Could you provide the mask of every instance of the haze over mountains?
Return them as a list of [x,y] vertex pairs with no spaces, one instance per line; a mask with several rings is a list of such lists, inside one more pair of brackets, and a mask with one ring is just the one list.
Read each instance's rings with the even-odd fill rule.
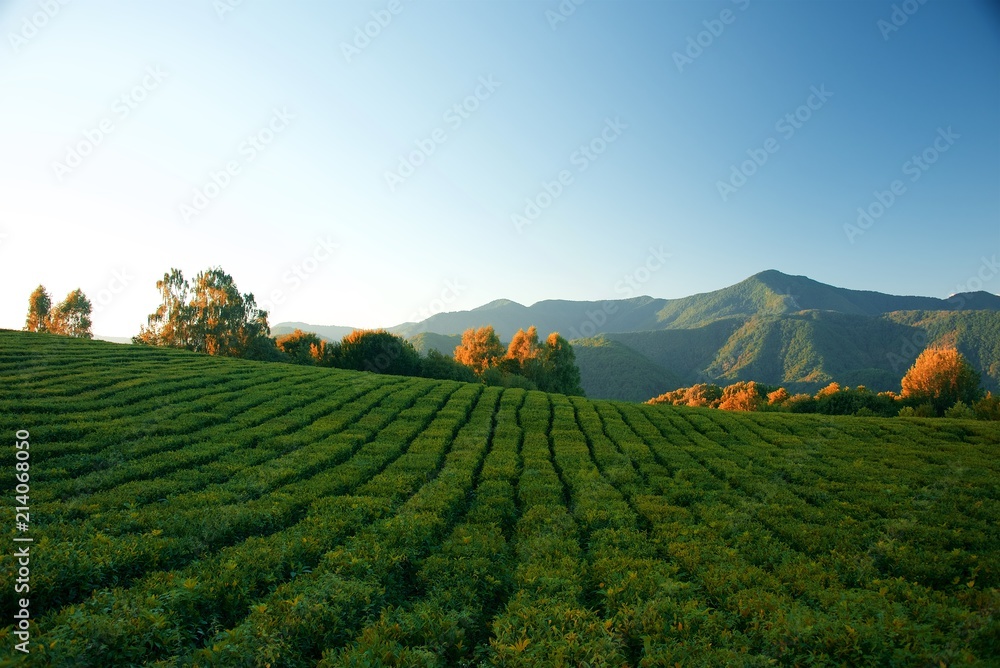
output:
[[[419,323],[405,323],[386,329],[409,338],[423,351],[434,348],[450,355],[464,330],[491,324],[504,341],[518,330],[534,324],[542,335],[557,330],[573,342],[587,396],[642,401],[668,390],[700,382],[730,383],[742,379],[783,386],[793,391],[813,391],[833,381],[849,385],[863,384],[874,390],[898,390],[900,380],[921,350],[931,343],[946,342],[955,345],[983,375],[983,385],[994,390],[1000,385],[1000,296],[982,292],[956,294],[947,299],[915,296],[898,296],[833,287],[802,276],[791,276],[769,269],[728,288],[678,299],[658,299],[646,296],[608,301],[547,300],[528,306],[501,299],[471,310],[436,314]],[[277,335],[299,328],[337,341],[353,327],[311,325],[304,323],[279,323],[271,329]]]

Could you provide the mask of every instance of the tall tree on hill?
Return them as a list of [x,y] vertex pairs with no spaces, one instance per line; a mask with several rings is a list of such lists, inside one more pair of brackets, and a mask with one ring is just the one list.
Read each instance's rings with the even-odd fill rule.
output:
[[185,280],[180,270],[172,269],[157,284],[162,300],[156,311],[148,317],[148,323],[132,341],[139,343],[184,348],[213,355],[241,357],[258,348],[259,340],[269,336],[267,312],[257,309],[253,294],[240,294],[231,276],[218,268],[212,268],[197,274],[193,286]]
[[504,360],[511,363],[512,371],[521,375],[537,383],[543,371],[542,366],[543,347],[539,342],[536,326],[530,326],[528,330],[519,329],[514,335],[508,347]]
[[44,332],[48,331],[49,320],[49,315],[52,305],[50,297],[43,285],[39,285],[29,296],[29,307],[24,330],[30,332]]
[[155,312],[147,318],[148,325],[141,328],[140,332],[132,342],[152,345],[185,348],[191,349],[190,325],[191,315],[188,306],[190,287],[180,270],[172,268],[156,285],[161,297],[161,303]]
[[499,338],[491,325],[476,329],[468,329],[463,333],[461,343],[455,348],[454,357],[456,361],[470,367],[480,377],[487,369],[497,366],[505,351]]
[[557,332],[553,332],[548,336],[543,352],[543,375],[538,384],[540,389],[547,391],[580,396],[584,395],[580,382],[580,373],[575,361],[575,355],[569,342]]
[[980,375],[954,347],[931,347],[921,353],[902,380],[901,396],[912,404],[930,403],[938,415],[942,415],[946,409],[961,401],[968,405],[979,399],[981,393],[980,386]]
[[78,288],[68,294],[66,298],[52,309],[48,318],[48,331],[57,334],[78,338],[92,339],[91,322],[92,304],[82,291]]

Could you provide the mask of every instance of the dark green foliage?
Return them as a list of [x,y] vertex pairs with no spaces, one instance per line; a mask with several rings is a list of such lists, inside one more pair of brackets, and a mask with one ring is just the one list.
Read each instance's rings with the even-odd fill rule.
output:
[[470,368],[457,362],[450,356],[442,353],[435,349],[430,349],[420,363],[421,377],[470,382],[476,382],[477,378]]
[[549,392],[557,392],[562,394],[582,396],[584,392],[580,385],[580,372],[577,366],[572,346],[558,333],[553,332],[547,339],[541,353],[541,371],[537,376],[536,383],[541,390]]
[[421,371],[421,360],[419,354],[411,344],[401,337],[382,330],[357,330],[343,338],[335,357],[334,365],[339,368],[385,374],[419,376]]
[[256,337],[249,345],[244,355],[244,359],[269,362],[286,362],[291,361],[288,356],[278,348],[274,337]]

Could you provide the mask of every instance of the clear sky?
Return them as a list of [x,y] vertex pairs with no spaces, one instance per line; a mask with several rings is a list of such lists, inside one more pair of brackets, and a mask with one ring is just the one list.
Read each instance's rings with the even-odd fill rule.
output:
[[528,304],[544,299],[606,299],[641,294],[670,298],[722,288],[768,268],[845,287],[944,297],[962,288],[1000,289],[1000,100],[1000,15],[987,0],[655,0],[378,0],[351,2],[239,0],[0,0],[0,327],[21,328],[30,291],[41,282],[57,301],[78,286],[95,302],[94,333],[130,337],[159,303],[154,283],[173,266],[190,276],[218,265],[271,310],[271,323],[289,320],[368,327],[392,325],[443,310],[469,309],[500,297]]

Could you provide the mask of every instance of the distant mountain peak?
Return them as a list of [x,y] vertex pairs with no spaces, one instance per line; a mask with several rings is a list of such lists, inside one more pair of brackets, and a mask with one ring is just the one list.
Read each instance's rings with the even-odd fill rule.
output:
[[508,307],[519,307],[524,308],[523,305],[508,299],[497,299],[470,310],[475,312],[498,309]]

